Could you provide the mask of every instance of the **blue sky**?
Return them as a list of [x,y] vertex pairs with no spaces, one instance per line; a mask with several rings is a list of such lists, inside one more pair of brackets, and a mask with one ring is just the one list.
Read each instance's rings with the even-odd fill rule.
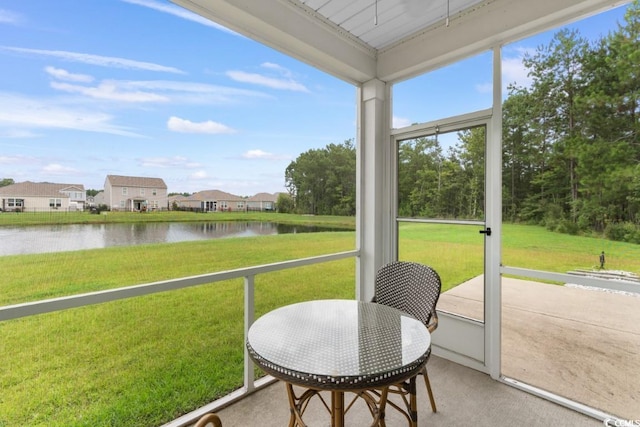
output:
[[[82,184],[88,189],[102,189],[106,174],[163,177],[171,193],[216,189],[244,196],[265,192],[284,191],[284,171],[291,161],[307,150],[355,138],[355,87],[208,21],[164,0],[0,0],[0,178]],[[491,55],[487,53],[395,86],[394,93],[394,125],[398,127],[488,108],[491,104]],[[505,47],[503,51],[503,81],[527,85],[527,78],[521,64],[522,54],[550,41],[552,31]],[[621,21],[625,9],[619,8],[574,24],[582,36],[592,39],[605,35]]]

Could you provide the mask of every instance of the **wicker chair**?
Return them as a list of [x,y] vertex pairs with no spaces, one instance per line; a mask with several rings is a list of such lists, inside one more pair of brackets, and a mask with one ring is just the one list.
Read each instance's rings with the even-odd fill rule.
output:
[[[398,261],[382,266],[376,276],[374,302],[396,308],[414,316],[425,324],[431,333],[437,328],[438,320],[436,310],[436,306],[441,290],[441,280],[438,274],[431,267],[413,262]],[[410,425],[417,425],[417,405],[415,389],[415,376],[409,380],[391,388],[388,392],[400,394],[413,420],[409,419]],[[424,376],[425,383],[433,412],[436,412],[436,406],[427,371],[426,365],[420,373]],[[398,406],[389,401],[390,405],[400,409]]]
[[201,417],[194,426],[195,427],[207,427],[211,425],[214,427],[222,427],[222,424],[220,419],[217,414],[212,413],[208,413]]

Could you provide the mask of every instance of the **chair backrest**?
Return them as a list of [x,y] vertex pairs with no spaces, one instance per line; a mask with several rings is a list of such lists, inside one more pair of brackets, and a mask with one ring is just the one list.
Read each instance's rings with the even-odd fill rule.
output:
[[430,267],[419,263],[403,261],[397,261],[385,265],[378,270],[375,282],[375,302],[396,308],[410,314],[428,325],[435,311],[441,290],[441,280],[438,274]]

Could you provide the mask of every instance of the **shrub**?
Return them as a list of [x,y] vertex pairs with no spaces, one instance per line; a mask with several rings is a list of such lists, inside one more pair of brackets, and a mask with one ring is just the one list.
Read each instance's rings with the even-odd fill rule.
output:
[[635,243],[640,243],[640,227],[634,223],[628,222],[620,222],[616,223],[609,223],[606,227],[604,232],[606,237],[611,240],[624,242]]
[[556,231],[567,234],[572,235],[578,235],[580,230],[580,228],[577,224],[572,221],[568,220],[563,220],[558,223],[558,225]]

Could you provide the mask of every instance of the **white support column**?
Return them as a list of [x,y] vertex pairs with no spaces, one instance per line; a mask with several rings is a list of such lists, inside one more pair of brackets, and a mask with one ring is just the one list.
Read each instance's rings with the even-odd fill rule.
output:
[[501,46],[493,48],[493,108],[490,131],[487,137],[487,146],[486,153],[487,159],[486,222],[487,227],[491,227],[492,235],[485,238],[485,365],[492,378],[498,379],[500,375],[501,363],[501,310],[502,310],[500,265],[501,261],[501,254],[502,196],[501,192],[502,184],[502,87],[501,64]]
[[356,211],[356,245],[360,252],[356,265],[356,299],[368,301],[374,296],[374,283],[375,275],[379,267],[390,260],[391,247],[389,226],[394,220],[391,216],[391,208],[389,176],[390,149],[389,145],[390,125],[390,91],[387,84],[379,80],[370,80],[358,88],[357,170]]

